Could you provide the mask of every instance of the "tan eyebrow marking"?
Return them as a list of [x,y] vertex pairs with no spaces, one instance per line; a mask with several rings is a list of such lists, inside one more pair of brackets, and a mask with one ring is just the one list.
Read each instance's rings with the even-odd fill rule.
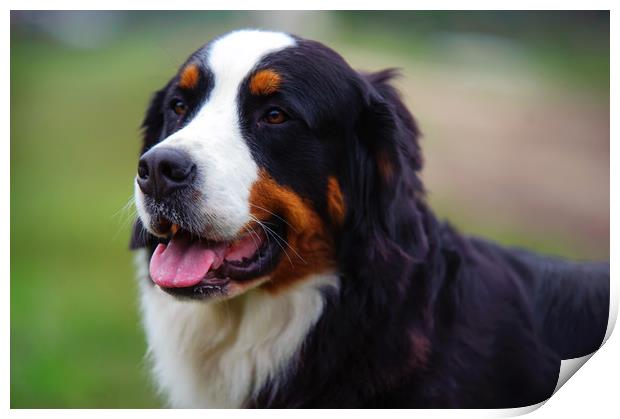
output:
[[200,73],[197,65],[191,64],[184,68],[180,76],[179,87],[185,89],[191,89],[196,87],[200,78]]
[[255,95],[269,95],[274,93],[278,91],[281,83],[281,77],[278,73],[271,69],[265,69],[257,72],[252,78],[249,85],[250,92]]

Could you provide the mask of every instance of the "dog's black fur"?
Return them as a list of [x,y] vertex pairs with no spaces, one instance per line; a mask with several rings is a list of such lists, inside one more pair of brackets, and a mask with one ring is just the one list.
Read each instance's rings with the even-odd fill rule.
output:
[[[419,174],[422,164],[416,123],[389,82],[393,75],[391,71],[363,75],[354,71],[336,54],[318,43],[300,40],[297,47],[268,56],[261,65],[276,69],[287,78],[282,95],[307,124],[291,127],[298,132],[273,134],[295,138],[297,142],[255,141],[251,125],[243,126],[254,156],[279,181],[313,202],[318,211],[326,218],[324,184],[329,173],[336,176],[342,188],[347,210],[343,227],[334,229],[341,282],[340,293],[327,295],[327,307],[303,344],[301,354],[288,366],[286,377],[264,386],[259,396],[247,402],[249,407],[423,407],[500,408],[526,406],[543,401],[551,395],[557,383],[560,360],[583,356],[599,349],[605,334],[609,309],[609,265],[605,263],[572,263],[467,237],[438,221],[426,204]],[[145,150],[162,138],[163,123],[161,113],[164,94],[159,91],[145,120]],[[133,248],[155,243],[138,224],[134,232]],[[248,97],[239,113],[247,116],[254,106]],[[304,177],[294,174],[306,167]]]

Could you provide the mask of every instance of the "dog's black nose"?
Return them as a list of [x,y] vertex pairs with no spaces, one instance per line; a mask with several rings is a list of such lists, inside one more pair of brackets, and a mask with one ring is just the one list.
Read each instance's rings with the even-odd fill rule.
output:
[[159,198],[163,198],[175,191],[190,186],[195,177],[196,167],[189,155],[184,152],[170,148],[158,148],[156,147],[143,155],[139,160],[137,181],[140,188],[146,195],[150,195]]

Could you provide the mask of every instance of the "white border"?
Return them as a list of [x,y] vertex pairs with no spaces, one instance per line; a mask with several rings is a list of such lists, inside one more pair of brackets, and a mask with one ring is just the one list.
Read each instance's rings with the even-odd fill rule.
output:
[[[87,8],[98,9],[109,8],[123,10],[131,9],[142,10],[150,9],[171,10],[181,7],[186,10],[198,10],[208,7],[214,10],[227,10],[259,9],[268,10],[290,9],[305,10],[336,9],[348,10],[357,9],[373,9],[379,6],[384,10],[399,9],[438,10],[442,9],[465,10],[463,6],[476,10],[484,9],[521,10],[611,9],[611,115],[619,115],[617,82],[618,56],[618,17],[613,7],[617,2],[592,0],[587,2],[571,1],[554,2],[550,1],[479,1],[403,1],[387,0],[377,3],[366,1],[319,0],[311,2],[295,2],[276,0],[261,5],[250,1],[208,3],[203,0],[187,0],[182,3],[155,1],[131,4],[127,0],[90,1]],[[582,417],[586,414],[593,417],[616,417],[618,410],[617,378],[620,372],[620,344],[617,336],[612,336],[607,342],[578,373],[578,377],[570,380],[541,408],[532,413],[538,417],[556,417],[560,415]],[[0,265],[6,278],[1,315],[1,330],[5,340],[2,346],[2,370],[5,376],[1,386],[1,403],[9,409],[10,368],[10,347],[9,342],[10,320],[10,294],[9,290],[10,266],[10,236],[6,233],[0,244]],[[12,416],[27,417],[43,415],[63,418],[91,416],[107,418],[110,414],[145,415],[154,418],[177,416],[180,412],[160,410],[151,411],[137,410],[17,410],[10,410]],[[406,417],[413,415],[429,416],[494,417],[524,413],[527,408],[523,410],[493,411],[481,410],[389,411],[391,415]],[[10,126],[10,95],[4,95],[2,114],[6,133],[0,167],[2,196],[9,196]],[[618,199],[613,187],[618,184],[618,129],[617,120],[611,118],[611,214],[620,214]],[[619,227],[612,216],[610,245],[612,288],[612,313],[618,313],[618,270],[617,266]],[[8,9],[50,9],[50,2],[40,1],[7,1]],[[216,411],[208,415],[267,415],[271,417],[291,414],[285,411],[254,412],[228,411]],[[10,59],[10,15],[7,10],[2,31],[5,49],[6,64]],[[84,9],[85,5],[73,0],[64,0],[53,3],[56,9]],[[0,214],[4,220],[9,219],[9,203],[6,198],[0,201]],[[5,65],[3,69],[4,74],[5,92],[10,91],[9,66]],[[206,412],[194,411],[182,411],[183,415],[203,418]],[[337,412],[337,414],[374,415],[373,411]],[[297,411],[295,415],[316,415],[311,411]]]

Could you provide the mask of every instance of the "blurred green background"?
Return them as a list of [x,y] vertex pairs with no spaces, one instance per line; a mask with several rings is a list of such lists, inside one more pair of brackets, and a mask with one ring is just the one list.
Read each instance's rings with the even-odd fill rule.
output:
[[161,407],[148,376],[143,335],[140,326],[132,261],[127,246],[133,211],[129,204],[139,148],[139,125],[151,93],[165,84],[188,55],[213,36],[236,28],[253,27],[284,30],[322,41],[340,52],[355,67],[366,71],[398,66],[404,75],[396,82],[422,129],[426,166],[424,177],[434,209],[464,231],[553,254],[582,259],[609,258],[609,12],[46,12],[11,12],[11,407]]

